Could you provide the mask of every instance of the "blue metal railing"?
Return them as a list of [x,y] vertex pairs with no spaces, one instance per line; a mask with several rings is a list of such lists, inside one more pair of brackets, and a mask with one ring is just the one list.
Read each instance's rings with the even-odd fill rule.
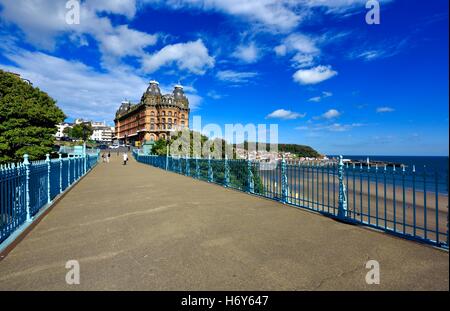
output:
[[65,158],[52,159],[51,161],[47,154],[46,160],[29,162],[28,155],[24,155],[24,159],[23,163],[0,165],[0,244],[6,239],[16,230],[27,222],[31,222],[36,214],[51,203],[53,199],[66,190],[71,184],[79,179],[95,166],[99,158],[99,153],[95,154],[87,154],[86,157],[81,156]]
[[377,165],[356,166],[344,164],[341,157],[339,162],[299,162],[280,160],[272,163],[237,159],[208,159],[184,158],[168,156],[145,155],[136,150],[132,152],[137,161],[163,169],[261,196],[294,206],[311,210],[340,220],[381,230],[405,238],[430,244],[448,250],[448,178],[447,173],[426,171],[418,172],[414,166],[407,170],[405,166],[378,167]]

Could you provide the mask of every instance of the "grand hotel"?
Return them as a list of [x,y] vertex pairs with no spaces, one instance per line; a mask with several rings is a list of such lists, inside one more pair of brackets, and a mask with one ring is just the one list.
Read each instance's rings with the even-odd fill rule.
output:
[[116,137],[119,141],[134,144],[138,141],[141,145],[144,141],[155,141],[161,138],[166,140],[173,133],[189,126],[189,102],[183,91],[182,85],[175,85],[173,92],[170,94],[162,95],[157,81],[150,81],[149,86],[138,104],[132,104],[128,101],[124,101],[116,112],[115,123],[115,131]]

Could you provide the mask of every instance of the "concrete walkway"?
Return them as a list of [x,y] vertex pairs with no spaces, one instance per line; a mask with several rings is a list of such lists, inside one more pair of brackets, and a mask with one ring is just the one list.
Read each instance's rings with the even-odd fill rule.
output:
[[[114,153],[110,164],[101,163],[65,196],[33,230],[0,264],[0,290],[449,290],[449,257],[447,252],[366,229],[339,223],[331,219],[305,211],[137,163],[132,158],[128,166],[122,166]],[[67,260],[79,260],[81,271],[81,285],[67,285],[65,281]],[[371,259],[380,262],[381,285],[366,285],[366,262]]]

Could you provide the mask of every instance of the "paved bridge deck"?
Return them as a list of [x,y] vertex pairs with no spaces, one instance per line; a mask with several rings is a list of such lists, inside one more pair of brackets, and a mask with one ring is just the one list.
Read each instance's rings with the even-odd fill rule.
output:
[[[0,290],[362,290],[384,289],[404,290],[449,290],[449,253],[423,245],[359,227],[342,224],[331,219],[282,204],[154,168],[131,160],[128,166],[120,166],[120,158],[113,154],[111,164],[101,163],[66,195],[40,223],[0,263]],[[367,285],[365,281],[366,269],[365,264],[370,258],[380,262],[381,285]],[[78,260],[81,268],[81,285],[66,285],[66,262],[72,259]]]

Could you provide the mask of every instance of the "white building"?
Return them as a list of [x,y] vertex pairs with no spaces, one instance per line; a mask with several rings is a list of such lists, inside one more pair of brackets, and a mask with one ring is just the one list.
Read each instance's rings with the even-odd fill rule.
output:
[[57,131],[55,135],[54,135],[56,139],[60,140],[68,135],[64,134],[64,129],[73,127],[75,125],[83,123],[89,123],[93,129],[93,133],[89,139],[99,142],[107,143],[111,143],[114,137],[114,127],[107,126],[105,122],[87,121],[80,119],[76,119],[74,123],[70,123],[66,122],[58,124],[57,127]]
[[57,131],[55,135],[56,139],[60,140],[61,139],[64,137],[68,137],[67,136],[64,132],[65,129],[67,128],[71,128],[73,124],[69,123],[65,122],[67,123],[61,123],[57,125]]
[[90,138],[92,140],[99,141],[97,142],[111,143],[113,139],[114,135],[114,127],[107,126],[105,122],[91,122],[92,130],[93,128],[93,133]]

